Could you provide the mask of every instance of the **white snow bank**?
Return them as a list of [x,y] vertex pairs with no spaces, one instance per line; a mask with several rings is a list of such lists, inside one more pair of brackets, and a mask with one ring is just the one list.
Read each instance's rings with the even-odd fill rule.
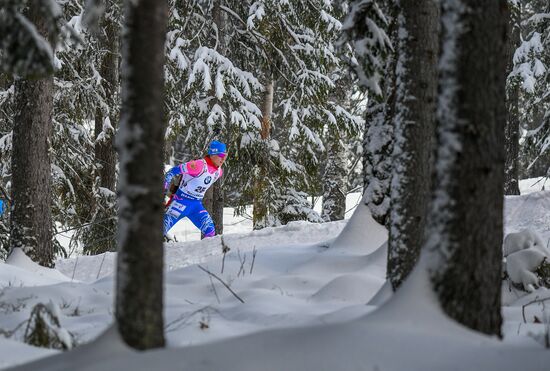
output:
[[6,263],[0,263],[0,284],[4,286],[32,286],[49,285],[57,283],[69,281],[67,277],[59,272],[59,270],[43,267],[34,262],[20,249],[16,248],[12,252],[6,261]]
[[[548,247],[550,243],[550,191],[538,191],[519,196],[506,196],[505,201],[505,228],[506,236],[503,243],[503,253],[506,258],[506,270],[513,283],[522,284],[526,291],[533,292],[538,285],[538,279],[533,272],[545,258],[550,260],[550,251]],[[508,292],[504,291],[503,302],[507,303],[511,300],[510,295],[514,290],[510,288]]]
[[87,362],[73,353],[61,355],[15,369],[21,371],[40,369],[46,371],[64,370],[77,367],[81,371],[96,370],[120,370],[147,371],[156,369],[206,371],[216,370],[233,371],[286,371],[383,370],[387,371],[410,370],[494,370],[511,371],[521,370],[538,371],[547,370],[550,359],[550,353],[542,348],[526,348],[503,343],[497,339],[476,333],[457,324],[446,317],[439,308],[429,285],[426,272],[423,268],[417,268],[396,294],[376,312],[341,322],[265,331],[227,340],[176,349],[162,349],[139,353],[122,350],[113,354],[112,348],[105,348],[106,341],[97,341],[87,346],[85,350],[95,356],[93,362]]
[[539,280],[537,276],[534,272],[536,268],[549,256],[534,248],[529,248],[515,252],[508,256],[506,262],[506,269],[512,282],[523,285],[524,289],[529,292],[533,292],[539,284]]
[[379,224],[373,219],[369,209],[364,202],[365,198],[363,198],[355,210],[349,221],[336,239],[331,245],[331,247],[336,247],[355,250],[365,253],[365,244],[367,241],[370,246],[376,249],[386,241],[388,237],[388,233],[385,227]]
[[533,230],[529,228],[527,228],[515,233],[510,233],[504,238],[503,247],[503,253],[505,257],[517,251],[531,248],[538,249],[542,254],[547,255],[549,254],[549,250],[546,248],[544,243],[539,235]]
[[13,367],[13,366],[25,363],[31,362],[36,359],[46,357],[58,353],[58,351],[30,346],[20,342],[7,339],[0,337],[0,347],[2,354],[0,358],[0,369],[3,369],[9,366]]
[[519,181],[519,185],[520,193],[523,195],[535,192],[543,191],[543,188],[548,189],[548,178],[540,177],[536,178],[532,178],[522,179]]
[[525,229],[535,230],[542,240],[544,246],[549,246],[550,242],[550,191],[538,191],[519,196],[506,196],[504,206],[504,215],[505,235],[514,232],[518,232]]
[[524,289],[529,292],[534,291],[539,284],[539,280],[535,272],[545,258],[550,261],[550,251],[544,245],[542,240],[538,234],[531,229],[525,229],[519,232],[509,234],[504,238],[503,249],[503,254],[506,258],[506,270],[512,282],[523,285]]
[[[546,328],[544,306],[539,300],[550,296],[550,291],[539,289],[523,297],[507,296],[504,308],[504,341],[477,334],[451,321],[441,312],[429,288],[425,272],[417,269],[394,296],[385,283],[386,248],[384,230],[363,213],[351,233],[357,237],[344,243],[346,235],[339,235],[346,222],[316,224],[299,223],[242,234],[226,234],[223,239],[232,250],[223,258],[220,238],[184,243],[166,244],[165,309],[165,331],[168,349],[139,353],[127,349],[112,331],[92,341],[112,323],[114,279],[112,273],[115,254],[79,259],[75,269],[75,260],[57,262],[58,266],[68,276],[82,281],[66,282],[38,287],[10,287],[3,290],[0,302],[6,303],[8,309],[0,311],[0,328],[11,329],[27,318],[29,309],[36,301],[56,303],[60,308],[62,326],[76,335],[81,345],[74,350],[37,363],[24,365],[20,370],[182,370],[304,370],[341,370],[364,369],[397,370],[546,370],[550,361],[550,353],[539,344]],[[548,214],[543,197],[546,191],[506,199],[505,229],[508,233],[519,231],[529,226],[545,240],[550,235],[545,220]],[[243,304],[221,284],[199,268],[197,263],[219,276],[243,299]],[[0,359],[4,355],[0,346]]]

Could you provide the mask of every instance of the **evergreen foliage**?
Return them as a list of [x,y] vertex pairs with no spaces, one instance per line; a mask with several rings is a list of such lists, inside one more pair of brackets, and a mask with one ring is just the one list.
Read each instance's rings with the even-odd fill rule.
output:
[[29,1],[4,0],[0,9],[0,65],[0,70],[6,72],[21,76],[37,77],[50,75],[53,71],[55,66],[54,53],[51,42],[56,40],[60,34],[62,24],[60,20],[62,15],[59,5],[53,0],[39,1],[37,11],[48,23],[48,33],[51,37],[50,41],[38,32],[36,26],[24,13],[28,6]]
[[522,129],[520,167],[522,177],[549,176],[550,165],[550,96],[548,92],[550,88],[550,6],[547,1],[533,0],[529,1],[518,1],[516,6],[521,6],[521,26],[522,42],[513,56],[514,68],[509,78],[520,85],[520,125]]
[[356,56],[349,61],[359,77],[359,81],[367,90],[369,99],[366,111],[366,120],[363,139],[363,183],[366,203],[376,221],[384,225],[388,222],[390,199],[389,192],[391,180],[393,141],[393,128],[392,124],[393,110],[393,102],[395,98],[395,67],[396,59],[392,44],[396,44],[396,6],[394,1],[358,0],[351,2],[350,11],[344,24],[344,35],[341,41],[348,41]]
[[74,337],[71,333],[62,327],[59,321],[59,312],[52,301],[47,305],[39,303],[35,305],[31,312],[24,335],[24,342],[32,346],[64,350],[72,349],[76,344]]
[[[323,168],[318,161],[319,154],[326,150],[321,136],[329,125],[348,132],[357,133],[363,121],[329,97],[336,87],[332,74],[343,74],[343,63],[334,46],[342,24],[332,14],[335,10],[330,3],[319,1],[307,2],[291,1],[221,2],[221,8],[225,26],[222,32],[212,32],[213,22],[212,17],[213,1],[196,1],[183,4],[176,1],[171,3],[172,9],[168,37],[169,57],[167,81],[168,87],[169,135],[184,135],[185,152],[199,157],[210,140],[221,135],[231,145],[224,186],[228,191],[230,205],[244,208],[253,199],[262,199],[270,216],[257,226],[278,225],[283,220],[301,218],[298,214],[293,217],[284,214],[299,209],[290,207],[284,213],[278,205],[292,199],[293,204],[312,209],[306,194],[321,192],[315,181]],[[260,130],[262,117],[260,107],[265,86],[271,80],[275,80],[274,103],[269,139],[262,139]],[[269,176],[259,192],[257,178]],[[302,215],[311,215],[310,221],[320,220],[310,211]],[[215,37],[220,34],[224,36],[223,43]]]

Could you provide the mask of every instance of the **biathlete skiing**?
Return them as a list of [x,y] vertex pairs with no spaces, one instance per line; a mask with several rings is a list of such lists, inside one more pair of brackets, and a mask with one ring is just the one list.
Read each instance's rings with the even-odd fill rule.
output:
[[186,217],[198,228],[200,229],[204,237],[211,237],[215,236],[215,227],[212,218],[202,204],[202,200],[206,192],[223,174],[222,166],[227,156],[227,149],[224,143],[217,141],[212,141],[208,149],[207,155],[203,158],[190,161],[171,168],[166,175],[164,185],[164,191],[169,200],[165,203],[164,226],[164,236],[166,236],[170,229],[180,220]]

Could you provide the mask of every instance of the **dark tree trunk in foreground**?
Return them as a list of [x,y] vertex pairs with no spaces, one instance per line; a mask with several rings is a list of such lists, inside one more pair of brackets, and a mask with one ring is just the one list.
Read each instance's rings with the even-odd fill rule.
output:
[[437,63],[439,43],[439,3],[435,0],[402,0],[398,3],[400,7],[399,28],[407,31],[400,33],[397,48],[397,92],[395,109],[393,171],[392,179],[387,274],[394,290],[398,288],[412,270],[419,256],[423,240],[430,194],[431,176],[431,157],[435,139],[435,107],[437,91]]
[[[49,155],[49,149],[52,126],[53,92],[53,77],[49,76],[39,79],[33,79],[17,78],[15,82],[15,95],[16,115],[14,119],[12,158],[12,195],[11,199],[13,207],[11,215],[10,238],[11,249],[20,248],[34,261],[44,266],[53,266],[54,255],[52,240],[51,201],[51,167]],[[28,18],[36,27],[37,31],[48,39],[47,23],[41,15],[39,2],[30,2],[29,9],[27,14]]]
[[506,62],[504,53],[506,46],[506,1],[488,1],[468,0],[458,4],[454,1],[442,1],[442,32],[440,82],[437,121],[437,144],[435,190],[429,217],[427,248],[430,274],[441,306],[448,315],[468,327],[484,333],[500,335],[501,317],[502,222],[504,167],[505,80]]
[[119,215],[117,277],[116,320],[120,334],[127,344],[138,349],[146,349],[164,346],[163,323],[163,273],[162,194],[164,129],[163,110],[164,83],[163,76],[165,29],[167,13],[166,2],[153,0],[129,1],[125,1],[125,21],[127,30],[123,38],[122,97],[121,125],[117,139],[120,162],[119,201]]
[[[507,79],[506,102],[507,113],[505,131],[505,169],[504,194],[509,195],[520,195],[519,186],[518,162],[519,154],[519,91],[520,87],[518,79]],[[518,7],[510,6],[510,10],[508,14],[507,22],[509,38],[506,50],[507,53],[506,58],[507,63],[506,76],[510,74],[514,68],[513,57],[516,50],[520,44],[520,16]]]

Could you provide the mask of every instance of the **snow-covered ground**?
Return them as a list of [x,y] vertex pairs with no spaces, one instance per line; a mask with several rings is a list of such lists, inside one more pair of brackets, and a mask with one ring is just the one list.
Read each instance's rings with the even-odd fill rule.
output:
[[[376,370],[453,370],[462,369],[493,370],[547,370],[550,363],[550,350],[542,346],[550,325],[550,308],[546,309],[539,299],[550,298],[549,290],[539,289],[527,295],[503,287],[504,340],[500,340],[477,334],[450,321],[438,308],[422,271],[417,269],[399,292],[391,297],[385,285],[386,230],[374,222],[364,207],[359,206],[352,220],[320,224],[297,222],[281,227],[253,231],[247,218],[234,218],[229,209],[226,218],[224,241],[232,250],[223,258],[220,237],[201,241],[193,234],[192,225],[178,227],[174,234],[180,242],[165,244],[165,326],[168,349],[139,353],[126,348],[112,330],[100,335],[112,325],[114,254],[58,260],[55,270],[39,267],[22,255],[12,256],[8,264],[0,263],[0,331],[11,332],[9,338],[0,336],[0,369],[25,363],[20,370],[182,370]],[[29,361],[59,352],[22,344],[27,319],[34,304],[51,302],[59,308],[61,325],[73,334],[82,346],[73,351],[33,364]],[[550,191],[540,191],[543,182],[531,187],[536,180],[521,181],[522,196],[508,197],[505,204],[505,233],[518,231],[528,226],[536,231],[546,242],[550,241]],[[220,277],[229,284],[239,298],[201,269],[199,265]],[[358,203],[359,195],[352,195],[348,200],[349,209]]]

